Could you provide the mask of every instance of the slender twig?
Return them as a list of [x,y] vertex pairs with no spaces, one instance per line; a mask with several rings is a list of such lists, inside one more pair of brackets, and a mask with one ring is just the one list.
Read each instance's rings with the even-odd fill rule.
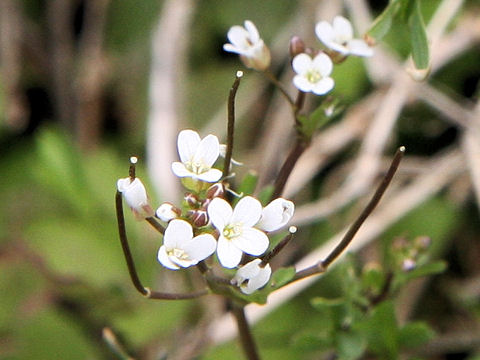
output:
[[102,332],[102,336],[106,343],[107,343],[109,347],[120,359],[125,360],[134,360],[134,358],[129,355],[122,344],[118,341],[117,337],[111,329],[107,327],[105,327]]
[[295,102],[290,96],[284,87],[280,82],[270,70],[265,70],[264,73],[268,80],[274,84],[286,99],[292,107],[294,110],[296,105]]
[[143,286],[139,278],[130,249],[127,238],[123,208],[122,192],[117,191],[115,196],[116,212],[118,226],[119,236],[125,258],[132,283],[137,290],[139,292],[144,296],[149,299],[177,300],[197,298],[204,295],[209,294],[207,289],[196,292],[182,294],[168,293],[153,291],[149,288]]
[[232,303],[232,312],[235,318],[238,327],[238,331],[242,347],[245,354],[248,360],[259,360],[260,358],[258,352],[257,347],[252,334],[247,320],[245,314],[243,307]]
[[349,229],[340,242],[324,260],[312,266],[298,272],[297,273],[291,282],[302,279],[309,276],[325,272],[329,266],[349,245],[361,226],[377,205],[385,192],[393,177],[405,152],[405,148],[403,146],[398,149],[390,166],[387,172],[372,198],[365,208]]
[[308,148],[309,142],[305,138],[298,136],[296,143],[282,166],[278,175],[275,182],[274,189],[271,199],[274,199],[278,197],[282,194],[287,181],[296,163],[305,150]]
[[291,226],[289,229],[289,234],[284,237],[272,250],[262,257],[262,261],[260,265],[260,267],[266,266],[288,243],[292,240],[293,236],[293,235],[297,230],[296,226]]
[[154,217],[149,217],[145,219],[150,225],[163,235],[165,232],[165,227],[160,224]]
[[235,99],[236,93],[243,75],[243,72],[237,71],[235,80],[230,90],[229,94],[227,110],[228,110],[227,138],[227,146],[222,177],[224,178],[228,176],[230,169],[230,165],[233,152],[234,133],[235,117]]

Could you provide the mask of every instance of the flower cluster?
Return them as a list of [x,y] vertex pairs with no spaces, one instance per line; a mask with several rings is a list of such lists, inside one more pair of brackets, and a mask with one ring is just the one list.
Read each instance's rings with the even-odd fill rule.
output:
[[[180,208],[168,203],[160,204],[154,215],[166,224],[162,245],[157,256],[159,262],[168,269],[176,270],[196,265],[215,253],[221,266],[228,269],[239,268],[236,274],[231,280],[231,284],[239,287],[242,292],[249,295],[269,282],[271,272],[270,264],[262,262],[259,256],[265,254],[270,244],[268,233],[279,229],[286,225],[293,215],[294,203],[279,197],[263,207],[260,201],[251,196],[241,197],[234,207],[225,199],[225,189],[220,180],[222,173],[219,169],[213,167],[222,151],[217,136],[209,135],[201,139],[198,133],[192,130],[184,130],[179,133],[177,143],[180,161],[172,164],[172,172],[180,178],[188,191]],[[153,216],[153,211],[149,205],[146,190],[139,178],[118,179],[117,188],[123,195],[127,203],[138,218],[147,218]],[[244,254],[257,258],[243,265]]]
[[[333,62],[338,63],[342,61],[349,55],[365,57],[372,56],[374,52],[364,40],[354,38],[352,24],[342,16],[336,16],[331,24],[325,21],[321,21],[315,25],[315,33],[326,49],[322,51],[316,52],[311,49],[306,50],[302,44],[300,52],[296,50],[292,52],[292,68],[296,74],[293,79],[293,83],[297,89],[303,92],[311,92],[317,95],[324,95],[333,89],[334,81],[330,76],[333,69]],[[253,23],[247,20],[244,24],[244,28],[238,25],[231,27],[227,35],[230,42],[224,45],[224,50],[239,54],[241,59],[247,67],[264,72],[269,67],[271,59],[270,52],[261,38],[257,29]]]

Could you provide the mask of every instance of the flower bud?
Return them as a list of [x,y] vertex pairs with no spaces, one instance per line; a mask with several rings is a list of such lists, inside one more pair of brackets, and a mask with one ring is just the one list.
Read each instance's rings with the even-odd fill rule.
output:
[[186,193],[184,197],[185,202],[187,203],[190,208],[197,208],[200,206],[200,202],[197,196],[192,193]]
[[207,190],[206,196],[208,199],[212,199],[216,197],[222,197],[223,199],[224,193],[225,192],[224,185],[221,183],[217,183],[213,185]]
[[193,224],[197,227],[202,227],[207,225],[209,221],[208,215],[206,210],[190,210],[188,213],[188,217],[192,220]]
[[156,216],[161,220],[165,222],[169,222],[169,221],[178,217],[181,215],[181,210],[170,203],[166,202],[162,204],[161,204],[159,208],[156,211]]
[[290,41],[289,46],[289,50],[291,58],[293,58],[297,55],[305,52],[305,44],[301,38],[297,36],[293,36]]
[[145,188],[143,184],[139,178],[135,178],[127,177],[128,178],[119,179],[117,182],[117,188],[119,192],[121,192],[126,202],[133,212],[137,220],[142,220],[148,217],[153,217],[154,212],[149,203]]
[[416,268],[416,263],[413,259],[407,258],[408,259],[404,259],[401,266],[402,266],[402,270],[406,272],[410,271]]

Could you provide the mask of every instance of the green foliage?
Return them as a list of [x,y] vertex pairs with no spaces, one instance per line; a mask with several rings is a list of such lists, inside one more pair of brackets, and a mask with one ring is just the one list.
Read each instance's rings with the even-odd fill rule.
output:
[[393,0],[381,14],[376,19],[366,34],[379,42],[391,29],[395,20],[407,25],[410,33],[410,51],[416,68],[422,70],[428,69],[430,61],[429,54],[429,49],[425,26],[422,13],[420,6],[420,1],[416,0]]

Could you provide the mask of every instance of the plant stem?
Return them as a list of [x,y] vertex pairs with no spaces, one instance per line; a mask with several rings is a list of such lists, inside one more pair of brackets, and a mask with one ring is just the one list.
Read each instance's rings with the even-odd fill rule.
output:
[[149,217],[145,219],[150,225],[163,235],[165,232],[165,227],[164,227],[159,223],[158,222],[154,217]]
[[234,133],[235,115],[235,99],[236,93],[240,83],[241,78],[244,74],[240,71],[238,71],[234,82],[230,90],[229,94],[227,110],[228,110],[227,139],[227,146],[222,177],[224,178],[228,176],[230,169],[230,165],[233,152]]
[[390,183],[396,171],[405,152],[405,148],[403,146],[398,149],[386,174],[374,194],[372,198],[360,215],[350,227],[340,242],[325,259],[312,266],[298,272],[296,274],[290,283],[307,277],[313,275],[325,272],[328,268],[348,246],[351,242],[361,226],[378,204]]
[[232,302],[232,312],[234,316],[237,323],[238,329],[241,345],[246,356],[247,360],[260,360],[256,344],[254,340],[253,336],[244,312],[244,307],[236,304]]
[[282,166],[278,175],[275,182],[274,190],[270,199],[274,199],[278,197],[282,194],[287,181],[296,163],[305,150],[309,147],[309,141],[300,136],[299,136],[294,146],[291,150],[287,158]]
[[291,232],[283,238],[271,251],[262,257],[262,261],[260,265],[260,267],[266,266],[271,260],[273,258],[290,242],[293,237],[293,235],[296,231],[296,227],[291,226],[289,230]]
[[143,286],[139,278],[127,239],[124,215],[123,210],[123,202],[122,195],[118,190],[115,197],[116,212],[120,241],[130,276],[132,282],[137,291],[147,298],[152,299],[175,300],[190,299],[199,297],[208,294],[207,289],[196,292],[183,294],[167,293],[153,291],[149,288]]
[[263,72],[270,82],[272,82],[280,91],[292,107],[295,113],[295,109],[296,105],[295,102],[290,96],[286,90],[271,71],[267,69],[267,70]]

